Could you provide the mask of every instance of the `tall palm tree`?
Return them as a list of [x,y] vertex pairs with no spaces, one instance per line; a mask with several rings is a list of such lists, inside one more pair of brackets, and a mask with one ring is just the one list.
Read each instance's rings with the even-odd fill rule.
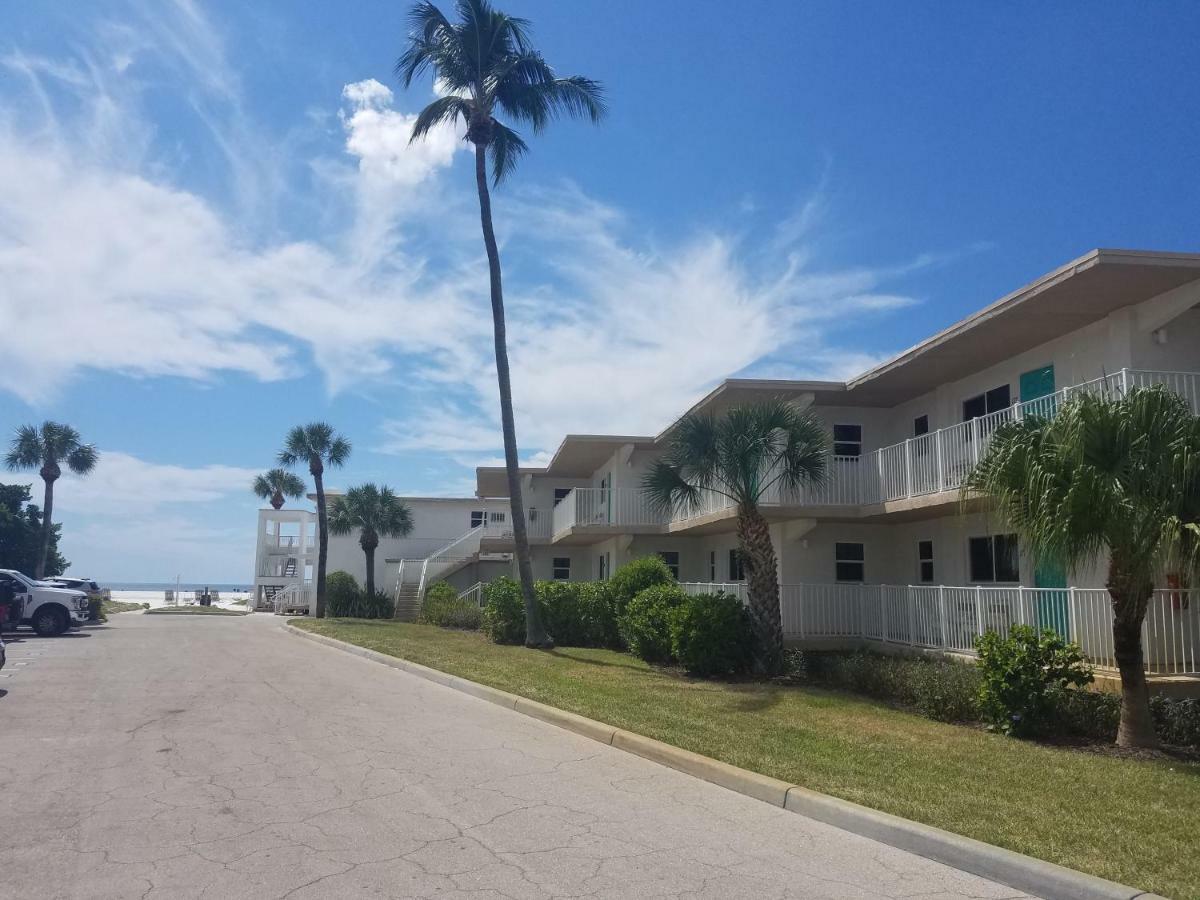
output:
[[281,465],[290,468],[305,462],[313,479],[317,501],[319,546],[316,585],[315,618],[323,618],[325,611],[325,596],[328,547],[328,521],[323,476],[326,464],[339,469],[344,464],[351,452],[351,445],[345,438],[335,432],[332,426],[323,422],[317,422],[302,426],[296,426],[287,433],[283,450],[279,452],[277,459]]
[[304,481],[294,474],[281,468],[274,468],[263,474],[255,477],[252,486],[253,492],[260,498],[269,500],[273,508],[277,510],[284,505],[285,497],[297,499],[303,496],[305,488]]
[[375,596],[374,555],[381,537],[404,537],[411,533],[413,526],[412,514],[408,506],[386,486],[378,487],[372,483],[349,488],[344,496],[335,498],[331,506],[329,528],[335,535],[346,535],[357,529],[359,533],[359,543],[365,555],[366,569],[365,585],[367,596]]
[[1154,586],[1168,571],[1191,577],[1200,574],[1200,422],[1180,397],[1160,387],[1133,391],[1123,398],[1080,395],[1060,408],[1053,419],[1032,418],[1006,424],[994,432],[988,452],[969,476],[963,491],[984,494],[1016,532],[1033,558],[1071,570],[1107,559],[1107,588],[1112,601],[1114,651],[1122,682],[1122,702],[1117,744],[1124,747],[1155,747],[1158,743],[1149,706],[1141,634]]
[[775,674],[781,665],[783,633],[781,620],[777,560],[767,522],[758,505],[769,491],[777,490],[785,494],[824,480],[830,441],[822,422],[782,400],[771,400],[731,409],[720,417],[710,414],[688,414],[678,423],[665,451],[644,476],[642,488],[652,505],[664,513],[696,511],[706,492],[725,498],[736,507],[738,544],[748,584],[748,601],[758,645],[755,670],[762,674]]
[[79,432],[69,425],[46,420],[41,426],[27,425],[20,427],[13,438],[6,459],[8,468],[15,471],[37,469],[45,484],[40,543],[34,575],[35,580],[44,577],[52,530],[54,483],[61,477],[63,464],[76,475],[85,475],[93,470],[99,460],[99,453],[94,445],[83,443]]
[[511,173],[528,146],[519,134],[495,118],[498,112],[513,121],[527,123],[536,135],[559,115],[586,116],[596,123],[606,111],[600,83],[580,76],[559,77],[530,42],[529,23],[494,9],[487,0],[456,0],[456,21],[452,22],[431,2],[419,2],[411,8],[408,45],[396,64],[396,73],[407,88],[418,75],[431,70],[436,87],[445,93],[422,111],[414,124],[411,139],[418,140],[439,124],[461,121],[466,125],[465,140],[474,145],[476,183],[479,199],[483,236],[489,265],[495,351],[505,457],[515,547],[526,612],[526,646],[552,648],[553,644],[541,621],[535,597],[519,471],[505,327],[501,267],[493,226],[486,163],[490,153],[493,183],[497,185]]

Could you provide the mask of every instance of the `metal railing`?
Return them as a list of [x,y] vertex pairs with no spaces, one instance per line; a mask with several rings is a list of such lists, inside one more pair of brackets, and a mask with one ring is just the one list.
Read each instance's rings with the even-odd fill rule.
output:
[[312,582],[290,585],[275,593],[273,600],[273,609],[275,614],[280,615],[303,610],[303,614],[308,615],[312,612],[313,590]]
[[553,508],[553,535],[558,536],[574,527],[615,526],[661,526],[666,524],[666,517],[653,506],[645,493],[640,488],[573,488]]
[[[551,511],[533,507],[525,510],[527,537],[531,539],[548,539],[551,535],[553,517]],[[490,518],[484,525],[483,536],[488,539],[506,539],[511,540],[513,536],[512,522],[509,516],[506,512],[501,520],[495,521]]]
[[[1076,642],[1094,665],[1116,669],[1112,632],[1113,616],[1111,598],[1105,588],[1033,588],[1017,586],[974,586],[809,583],[780,585],[781,616],[785,637],[799,641],[853,639],[974,655],[976,638],[990,630],[1005,634],[1017,624],[1054,629],[1065,638]],[[1143,627],[1142,642],[1147,671],[1153,674],[1200,674],[1200,589],[1184,590],[1163,589],[1153,592]],[[691,595],[721,591],[746,599],[745,583],[689,583],[680,586]]]
[[[995,431],[1005,423],[1034,416],[1052,418],[1065,402],[1081,394],[1105,394],[1120,397],[1131,388],[1163,385],[1187,400],[1194,412],[1200,414],[1200,373],[1123,369],[1117,372],[982,416],[855,457],[830,456],[825,482],[790,493],[772,486],[760,500],[763,506],[849,506],[879,504],[961,489],[970,471],[984,454]],[[675,514],[671,522],[684,522],[733,508],[733,502],[719,493],[705,491],[698,506]]]
[[469,602],[480,607],[484,607],[484,599],[483,590],[486,585],[482,582],[477,582],[458,595],[458,600]]

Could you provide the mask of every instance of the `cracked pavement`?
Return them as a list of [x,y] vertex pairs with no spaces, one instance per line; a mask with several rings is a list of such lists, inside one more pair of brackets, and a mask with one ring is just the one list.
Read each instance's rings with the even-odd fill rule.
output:
[[66,640],[0,696],[0,898],[438,898],[442,900],[580,898],[1012,898],[1020,892],[751,799],[414,676],[286,634],[275,617],[215,618],[118,615],[108,625]]

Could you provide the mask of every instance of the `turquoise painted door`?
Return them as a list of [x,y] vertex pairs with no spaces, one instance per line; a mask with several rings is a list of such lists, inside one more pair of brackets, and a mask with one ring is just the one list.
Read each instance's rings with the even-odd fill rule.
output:
[[1040,564],[1035,569],[1034,579],[1035,587],[1041,589],[1036,592],[1035,613],[1038,630],[1049,628],[1055,631],[1065,640],[1070,640],[1070,627],[1068,606],[1069,598],[1065,572],[1062,567],[1051,564]]
[[[1019,381],[1019,400],[1024,403],[1053,395],[1055,391],[1055,378],[1053,365],[1048,365],[1021,374]],[[1025,408],[1025,413],[1048,417],[1053,416],[1056,405],[1053,400]]]

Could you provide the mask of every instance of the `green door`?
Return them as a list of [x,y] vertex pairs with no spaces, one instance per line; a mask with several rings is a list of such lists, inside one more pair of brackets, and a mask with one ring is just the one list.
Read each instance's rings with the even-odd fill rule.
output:
[[[1023,404],[1041,398],[1055,394],[1055,378],[1053,365],[1048,365],[1021,374],[1019,381],[1019,399]],[[1053,400],[1049,400],[1026,408],[1024,413],[1046,417],[1050,417],[1054,415],[1056,405]]]
[[1049,628],[1055,631],[1065,640],[1070,640],[1070,634],[1068,604],[1069,598],[1065,572],[1061,566],[1043,563],[1035,567],[1034,581],[1037,588],[1035,606],[1036,624],[1039,630]]

